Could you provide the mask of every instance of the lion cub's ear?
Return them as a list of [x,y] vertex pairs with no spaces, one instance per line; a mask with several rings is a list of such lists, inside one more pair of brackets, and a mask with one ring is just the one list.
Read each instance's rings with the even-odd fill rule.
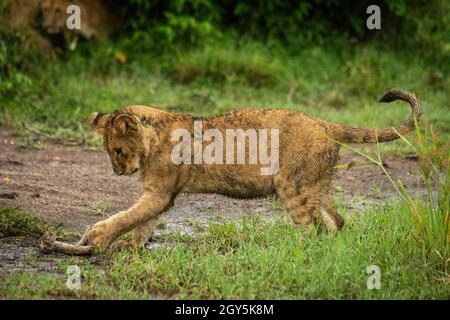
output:
[[109,114],[105,114],[101,112],[95,112],[91,113],[88,119],[88,121],[92,129],[96,132],[103,135],[103,131],[106,123],[110,116]]
[[137,117],[130,114],[121,114],[114,119],[114,130],[118,133],[124,135],[132,135],[138,133],[140,130],[140,122],[138,118]]

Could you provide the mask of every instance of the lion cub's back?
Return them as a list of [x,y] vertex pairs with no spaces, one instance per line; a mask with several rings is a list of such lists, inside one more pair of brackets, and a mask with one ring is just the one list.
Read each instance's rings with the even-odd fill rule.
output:
[[303,115],[299,112],[289,110],[277,109],[266,109],[246,108],[244,109],[232,110],[232,111],[219,115],[212,116],[205,119],[209,127],[212,127],[220,129],[226,128],[241,129],[277,129],[281,130],[285,125],[287,121],[290,122],[294,120],[299,120]]

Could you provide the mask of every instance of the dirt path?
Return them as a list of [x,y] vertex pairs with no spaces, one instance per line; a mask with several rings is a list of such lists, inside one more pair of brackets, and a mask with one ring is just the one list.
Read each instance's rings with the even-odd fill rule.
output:
[[[90,225],[132,205],[138,197],[140,184],[136,177],[117,176],[113,174],[108,156],[105,152],[89,150],[84,146],[71,147],[49,143],[44,150],[27,149],[16,146],[16,138],[3,128],[0,132],[0,207],[19,205],[21,209],[31,212],[50,225],[59,225],[82,232]],[[194,195],[181,194],[176,200],[174,207],[164,214],[165,228],[157,232],[163,233],[178,230],[191,233],[199,223],[204,224],[212,220],[230,219],[255,212],[266,218],[270,218],[276,210],[271,201],[263,199],[239,200],[217,195],[198,194]],[[338,169],[335,184],[337,192],[343,195],[350,207],[358,209],[362,202],[355,196],[363,195],[372,200],[393,196],[393,189],[381,169],[375,166],[366,166],[347,169]],[[386,158],[385,162],[388,170],[393,177],[402,179],[407,188],[417,188],[414,173],[418,168],[415,160]],[[6,260],[16,260],[25,245],[35,252],[35,247],[27,241],[0,241],[0,267],[9,265]],[[341,153],[341,164],[366,161],[355,154]],[[88,208],[101,208],[102,214]]]

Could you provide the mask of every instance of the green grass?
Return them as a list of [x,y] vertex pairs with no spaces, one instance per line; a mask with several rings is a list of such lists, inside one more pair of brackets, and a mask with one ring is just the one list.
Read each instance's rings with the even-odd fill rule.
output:
[[[86,123],[87,116],[93,111],[111,111],[123,106],[134,104],[155,105],[170,110],[192,113],[198,115],[208,115],[242,107],[270,107],[300,110],[327,120],[354,126],[381,127],[396,125],[409,117],[409,106],[400,102],[389,105],[377,104],[377,100],[386,90],[397,87],[416,92],[423,103],[424,113],[423,119],[442,132],[442,138],[448,140],[450,119],[448,109],[450,77],[448,77],[448,67],[425,64],[420,57],[409,53],[395,53],[375,45],[330,50],[322,47],[311,47],[294,53],[252,42],[239,46],[228,41],[202,49],[191,49],[176,55],[159,57],[149,56],[130,56],[125,64],[118,63],[111,52],[115,51],[108,44],[86,57],[77,51],[65,60],[58,59],[51,61],[44,59],[42,65],[32,64],[30,74],[31,84],[24,85],[24,92],[2,101],[1,107],[3,118],[0,122],[10,125],[18,135],[30,136],[30,132],[23,130],[22,121],[34,129],[58,138],[85,138],[87,145],[100,146],[100,140],[94,138]],[[383,151],[398,153],[410,152],[407,146],[395,142],[384,146]]]
[[104,216],[105,215],[107,214],[108,208],[109,206],[107,202],[103,201],[98,201],[100,202],[95,202],[88,205],[85,210],[88,212]]
[[11,236],[39,236],[43,234],[45,227],[43,223],[29,212],[24,212],[20,211],[15,207],[2,207],[0,210],[0,236],[10,237]]
[[[223,299],[441,299],[447,299],[449,294],[448,277],[443,270],[445,262],[441,256],[418,240],[414,222],[406,206],[402,203],[377,205],[362,214],[354,215],[342,232],[319,235],[307,234],[292,226],[287,217],[281,216],[274,222],[264,222],[256,217],[232,223],[210,224],[205,237],[173,240],[165,246],[150,250],[116,251],[103,255],[94,263],[79,257],[61,265],[61,275],[20,273],[9,276],[0,282],[0,298],[49,298],[60,297],[114,299],[177,298],[210,299],[214,298]],[[82,282],[80,290],[69,290],[66,286],[65,269],[72,264],[76,264],[81,268]],[[381,289],[368,290],[367,285],[367,266],[378,265],[381,271]]]

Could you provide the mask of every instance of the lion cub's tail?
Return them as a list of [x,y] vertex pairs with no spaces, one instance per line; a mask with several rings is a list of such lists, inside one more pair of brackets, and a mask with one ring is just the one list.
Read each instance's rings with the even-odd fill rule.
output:
[[383,128],[354,128],[342,125],[337,125],[332,128],[333,133],[332,135],[337,141],[347,143],[366,143],[385,142],[395,140],[399,138],[398,132],[401,135],[405,135],[411,132],[415,127],[415,117],[418,121],[422,112],[421,106],[415,95],[403,90],[391,90],[386,93],[383,96],[379,101],[382,102],[391,102],[399,99],[408,102],[412,108],[410,117],[403,123],[395,127]]

